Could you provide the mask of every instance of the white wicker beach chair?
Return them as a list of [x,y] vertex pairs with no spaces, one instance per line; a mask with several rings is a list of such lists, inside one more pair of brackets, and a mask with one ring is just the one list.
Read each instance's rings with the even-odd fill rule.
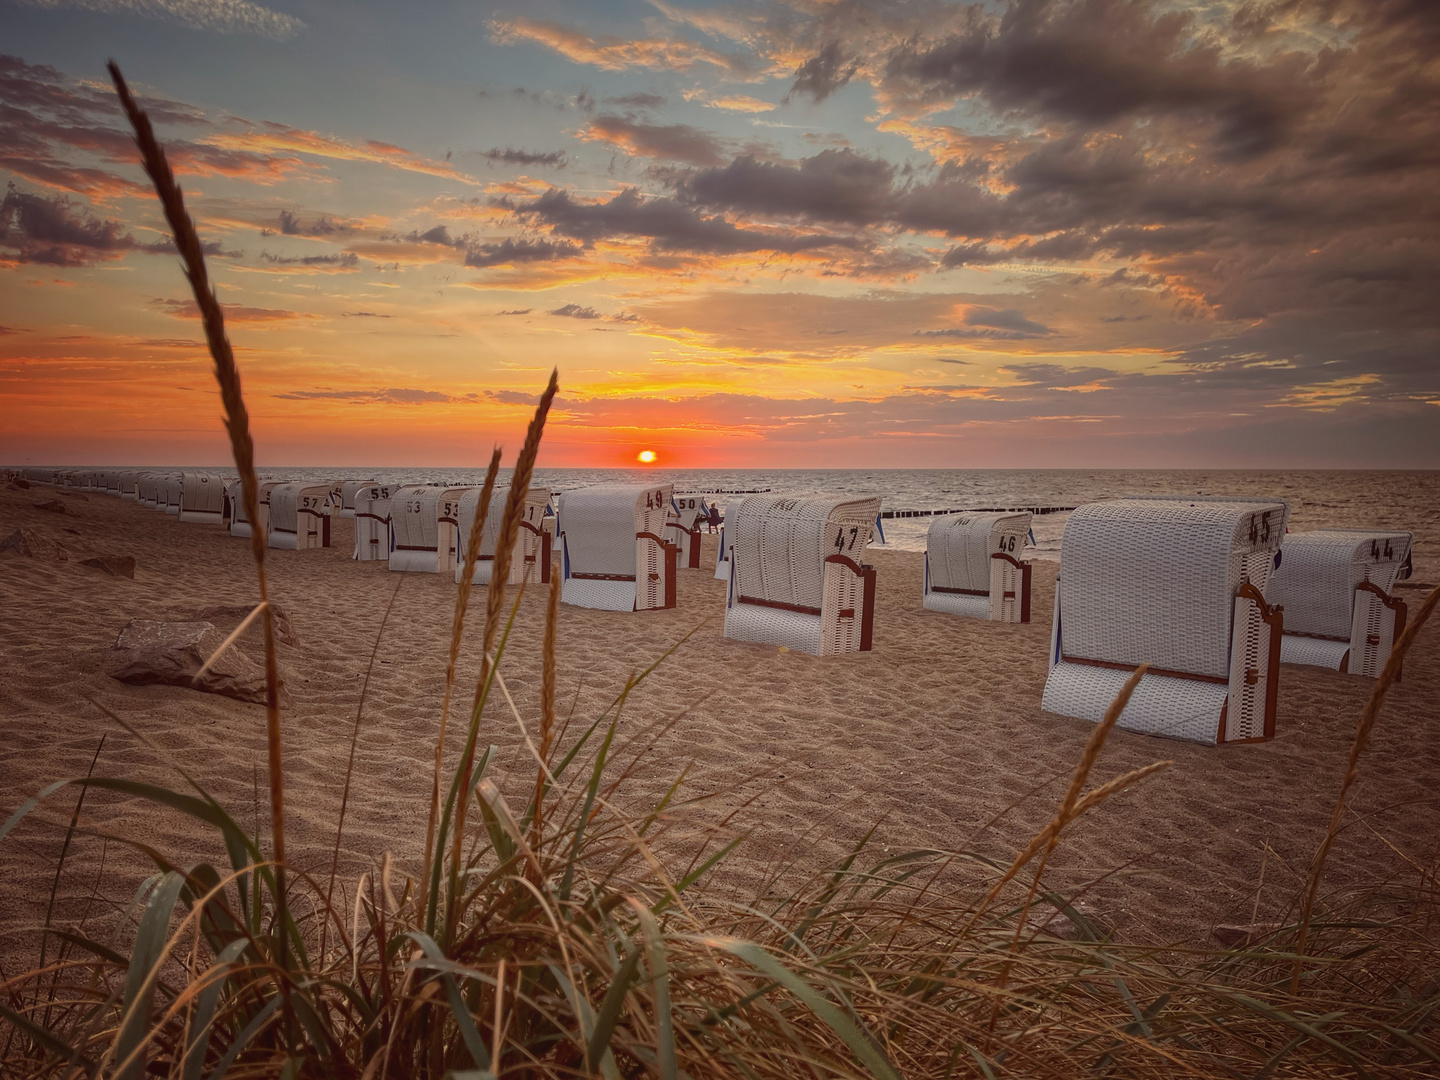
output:
[[1399,531],[1328,529],[1287,535],[1281,549],[1281,561],[1266,595],[1285,608],[1285,630],[1281,648],[1281,662],[1319,666],[1374,678],[1379,676],[1406,621],[1407,609],[1403,601],[1390,595],[1396,581],[1408,577],[1413,534]]
[[1152,665],[1119,719],[1119,727],[1211,744],[1262,740],[1274,735],[1282,614],[1265,596],[1290,511],[1285,500],[1236,497],[1136,497],[1082,506],[1071,514],[1062,540],[1062,568],[1056,593],[1049,672],[1042,707],[1053,713],[1098,722],[1128,676],[1143,661]]
[[224,519],[225,498],[222,480],[216,475],[200,472],[183,472],[180,477],[181,499],[177,518],[183,522],[222,524]]
[[394,489],[387,485],[372,483],[358,488],[354,496],[355,507],[354,546],[353,558],[357,561],[389,561],[392,545],[392,536],[390,520],[390,508]]
[[183,495],[183,474],[179,473],[162,474],[157,489],[157,509],[163,510],[168,516],[179,516]]
[[[525,512],[512,556],[506,584],[518,585],[528,577],[529,584],[549,583],[551,568],[551,541],[543,525],[549,505],[549,488],[529,488],[526,494]],[[482,537],[472,579],[472,584],[488,584],[492,576],[497,541],[509,492],[508,488],[495,488],[482,530]],[[457,584],[461,581],[467,554],[467,543],[478,510],[482,489],[470,489],[460,500],[458,516],[459,543],[456,551],[454,573]]]
[[663,539],[673,490],[670,484],[647,485],[603,485],[565,493],[559,497],[558,526],[562,557],[562,602],[576,606],[618,611],[641,611],[675,607],[677,548]]
[[871,650],[875,589],[875,570],[862,562],[882,501],[877,497],[844,500],[752,495],[727,508],[727,542],[730,546],[730,577],[725,620],[725,637],[781,645],[817,656]]
[[139,501],[138,485],[141,473],[137,470],[124,470],[119,473],[119,495],[122,500],[131,501]]
[[254,529],[268,540],[269,526],[270,494],[272,490],[280,485],[284,481],[263,481],[259,482],[258,503],[259,522],[254,523],[248,522],[240,483],[237,479],[232,486],[230,536],[248,538],[252,536]]
[[270,491],[268,547],[285,550],[305,550],[330,547],[332,510],[337,497],[333,485],[302,482],[290,482],[277,485]]
[[677,547],[677,562],[680,568],[697,569],[701,567],[701,546],[705,519],[710,507],[703,496],[686,495],[672,497],[671,512],[666,524],[665,538]]
[[340,501],[338,507],[338,516],[346,518],[354,518],[356,513],[355,498],[356,493],[363,487],[376,483],[373,479],[368,481],[345,481],[340,484]]
[[390,509],[393,540],[388,567],[393,571],[451,573],[458,544],[458,516],[460,499],[471,488],[412,485],[399,488],[393,496]]
[[990,512],[937,517],[928,529],[922,606],[932,610],[994,621],[1030,623],[1031,565],[1018,559],[1030,529],[1031,512],[1001,513]]

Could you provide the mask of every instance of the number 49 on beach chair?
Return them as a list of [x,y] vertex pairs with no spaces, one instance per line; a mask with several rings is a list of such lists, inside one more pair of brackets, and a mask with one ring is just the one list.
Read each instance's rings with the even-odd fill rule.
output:
[[846,500],[752,495],[726,509],[726,542],[729,548],[730,571],[724,636],[738,640],[775,644],[818,656],[871,650],[875,596],[875,570],[862,562],[880,511],[879,497]]
[[676,604],[677,546],[664,540],[665,524],[670,513],[673,488],[670,484],[648,485],[600,485],[560,494],[558,514],[559,543],[562,551],[562,602],[576,606],[616,611],[641,611],[673,608]]
[[1067,522],[1062,543],[1062,567],[1056,593],[1049,672],[1042,707],[1052,713],[1098,722],[1134,667],[1151,664],[1117,723],[1120,728],[1212,744],[1264,740],[1274,735],[1282,624],[1281,609],[1267,602],[1266,594],[1290,511],[1283,499],[1234,497],[1133,497],[1078,507]]

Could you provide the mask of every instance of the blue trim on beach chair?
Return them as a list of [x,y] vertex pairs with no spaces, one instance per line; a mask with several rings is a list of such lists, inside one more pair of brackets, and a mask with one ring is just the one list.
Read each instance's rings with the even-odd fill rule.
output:
[[881,517],[877,514],[875,521],[875,525],[880,538],[880,542],[882,545],[887,543],[884,532]]

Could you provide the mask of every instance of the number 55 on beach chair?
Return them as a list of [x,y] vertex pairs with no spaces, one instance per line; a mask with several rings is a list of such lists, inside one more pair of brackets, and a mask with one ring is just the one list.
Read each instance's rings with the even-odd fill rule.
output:
[[923,604],[926,609],[995,621],[1030,623],[1031,565],[1019,559],[1031,526],[1031,512],[1011,513],[972,513],[939,517],[931,524],[927,536]]
[[1062,566],[1056,593],[1049,672],[1042,707],[1053,713],[1098,722],[1129,674],[1144,661],[1151,665],[1118,721],[1121,728],[1212,744],[1264,740],[1274,735],[1282,626],[1282,611],[1265,597],[1290,511],[1284,500],[1239,497],[1135,497],[1078,507],[1067,522],[1062,543]]
[[672,608],[676,605],[677,546],[664,541],[665,526],[671,507],[673,487],[669,484],[647,485],[600,485],[560,494],[558,512],[559,543],[562,554],[562,602],[576,606],[617,611],[637,611]]
[[817,656],[871,650],[875,591],[875,570],[862,561],[880,510],[879,497],[846,500],[752,495],[726,509],[726,542],[729,546],[730,568],[724,636],[739,640],[780,645]]
[[1379,676],[1406,621],[1406,604],[1390,595],[1396,581],[1409,576],[1412,535],[1408,532],[1347,529],[1330,529],[1287,535],[1281,549],[1282,560],[1268,594],[1285,608],[1285,630],[1281,650],[1281,662],[1314,665],[1373,678]]

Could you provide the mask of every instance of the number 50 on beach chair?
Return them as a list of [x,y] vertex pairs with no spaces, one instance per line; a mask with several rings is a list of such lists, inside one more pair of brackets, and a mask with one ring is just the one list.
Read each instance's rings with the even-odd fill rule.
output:
[[1135,497],[1078,507],[1067,522],[1062,543],[1062,566],[1056,593],[1049,672],[1042,707],[1053,713],[1097,722],[1134,668],[1147,661],[1151,666],[1119,719],[1118,727],[1210,744],[1264,740],[1274,735],[1282,625],[1281,609],[1267,602],[1266,594],[1290,511],[1284,500],[1237,497]]

